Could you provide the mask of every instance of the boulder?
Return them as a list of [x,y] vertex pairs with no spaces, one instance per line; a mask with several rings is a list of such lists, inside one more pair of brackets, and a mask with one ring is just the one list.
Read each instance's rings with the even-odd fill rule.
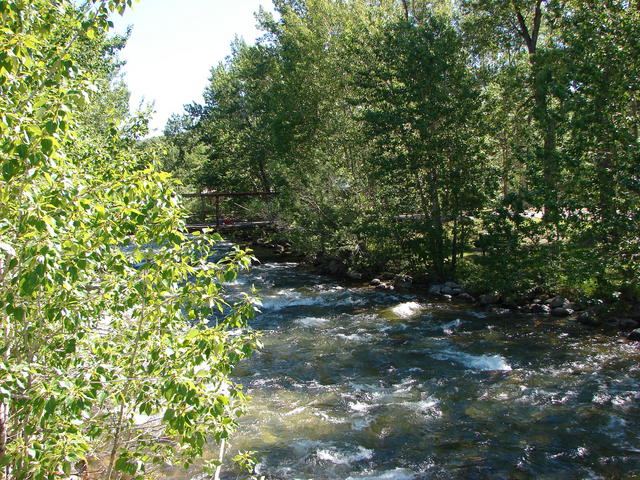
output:
[[468,293],[463,292],[457,296],[457,299],[463,301],[467,303],[474,303],[477,301],[476,300],[473,296]]
[[443,300],[448,302],[452,301],[452,296],[447,294],[443,294],[442,297]]
[[380,279],[376,278],[373,278],[369,283],[370,286],[378,287],[382,283]]
[[551,315],[558,317],[566,317],[571,315],[575,312],[573,310],[569,308],[558,307],[551,309]]
[[461,288],[461,286],[457,283],[452,281],[448,281],[443,285],[446,287],[453,289]]
[[565,298],[560,296],[556,296],[546,303],[550,303],[549,304],[552,309],[558,308],[562,308],[566,309],[570,308],[570,304],[569,300]]
[[451,291],[453,296],[457,296],[463,293],[463,289],[461,288],[452,288]]
[[599,326],[601,322],[597,317],[593,311],[584,311],[579,314],[577,320],[579,323],[590,326]]
[[635,329],[628,334],[627,338],[632,341],[640,341],[640,329]]
[[499,303],[500,299],[500,295],[499,294],[494,292],[489,294],[484,294],[479,297],[479,303],[484,306],[491,305],[498,303]]
[[551,309],[548,305],[538,304],[532,304],[531,306],[530,304],[530,309],[531,313],[536,314],[538,314],[547,315],[551,313]]
[[348,278],[352,279],[353,280],[362,280],[362,274],[356,271],[350,270],[346,272],[346,274]]
[[428,293],[432,295],[439,295],[442,293],[443,285],[438,284],[434,284],[429,288]]
[[454,289],[446,285],[441,289],[441,294],[446,295],[454,295],[454,291],[456,291],[456,289]]
[[397,288],[410,288],[413,283],[413,278],[407,275],[398,275],[394,278],[393,283],[393,285]]

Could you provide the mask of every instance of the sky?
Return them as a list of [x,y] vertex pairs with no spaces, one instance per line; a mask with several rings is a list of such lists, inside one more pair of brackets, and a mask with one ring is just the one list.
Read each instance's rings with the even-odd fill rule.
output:
[[202,94],[209,78],[210,69],[231,53],[230,44],[237,34],[250,44],[262,34],[256,30],[255,14],[261,6],[272,12],[271,0],[141,0],[125,12],[124,16],[116,15],[112,18],[115,33],[123,33],[130,24],[133,30],[127,45],[119,57],[127,62],[123,70],[125,80],[131,92],[131,106],[134,111],[142,101],[148,103],[153,102],[155,113],[150,123],[151,135],[161,135],[169,115],[183,112],[183,105],[194,102],[202,102]]

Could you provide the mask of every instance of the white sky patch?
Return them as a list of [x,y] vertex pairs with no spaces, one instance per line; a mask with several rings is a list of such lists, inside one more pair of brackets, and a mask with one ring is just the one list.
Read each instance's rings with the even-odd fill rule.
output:
[[125,12],[124,16],[114,15],[115,33],[124,33],[129,25],[134,29],[126,47],[121,53],[121,58],[127,62],[123,70],[125,80],[131,92],[131,109],[136,110],[141,102],[154,103],[155,113],[151,122],[151,135],[161,135],[169,115],[183,112],[183,105],[203,101],[202,94],[207,84],[211,69],[231,53],[230,44],[237,35],[251,45],[263,34],[256,29],[255,13],[262,5],[266,11],[272,11],[271,0],[141,0]]

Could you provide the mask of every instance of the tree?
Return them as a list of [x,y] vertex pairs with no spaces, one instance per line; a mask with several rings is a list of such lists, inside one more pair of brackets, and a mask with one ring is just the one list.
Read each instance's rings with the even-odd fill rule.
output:
[[124,9],[131,1],[90,1],[81,6],[66,0],[0,0],[0,162],[0,322],[3,332],[0,348],[0,463],[5,479],[47,479],[88,471],[100,478],[142,478],[155,463],[178,462],[188,465],[201,454],[208,437],[221,441],[229,435],[242,402],[242,391],[228,379],[233,365],[250,354],[255,341],[250,331],[231,336],[227,330],[244,328],[253,311],[249,298],[228,305],[222,297],[222,283],[233,279],[239,267],[249,265],[251,259],[237,250],[216,263],[208,262],[214,245],[204,237],[189,241],[183,234],[185,213],[169,176],[154,169],[154,152],[140,149],[135,140],[145,127],[133,117],[120,124],[110,122],[123,120],[121,111],[104,112],[100,135],[82,118],[96,99],[96,84],[106,86],[110,77],[94,65],[110,65],[106,35],[110,11]]
[[[419,213],[423,219],[418,235],[418,254],[431,263],[437,276],[442,278],[455,273],[456,260],[461,251],[458,244],[461,217],[480,211],[483,203],[482,192],[487,171],[483,162],[480,143],[475,140],[480,109],[479,94],[469,69],[461,41],[447,17],[432,15],[424,18],[420,23],[399,19],[388,23],[379,41],[371,43],[372,62],[363,70],[359,72],[362,114],[366,134],[376,146],[368,167],[370,176],[385,186],[382,191],[391,207],[387,211],[396,216],[402,213]],[[447,272],[446,259],[451,258],[451,270]],[[386,222],[395,220],[387,217]]]

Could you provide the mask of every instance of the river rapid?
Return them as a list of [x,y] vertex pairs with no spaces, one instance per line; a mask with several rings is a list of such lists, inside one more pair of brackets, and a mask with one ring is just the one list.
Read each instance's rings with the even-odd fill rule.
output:
[[[253,284],[259,289],[263,304],[252,326],[263,334],[264,348],[236,369],[235,376],[252,398],[248,413],[230,444],[229,457],[241,450],[254,450],[258,473],[269,479],[354,479],[387,480],[438,479],[640,479],[640,347],[581,327],[570,321],[524,315],[492,315],[471,307],[439,302],[412,294],[348,286],[290,264],[267,263],[255,267],[229,286],[231,292],[248,291]],[[222,478],[238,478],[230,466]],[[197,478],[197,469],[184,478]]]

